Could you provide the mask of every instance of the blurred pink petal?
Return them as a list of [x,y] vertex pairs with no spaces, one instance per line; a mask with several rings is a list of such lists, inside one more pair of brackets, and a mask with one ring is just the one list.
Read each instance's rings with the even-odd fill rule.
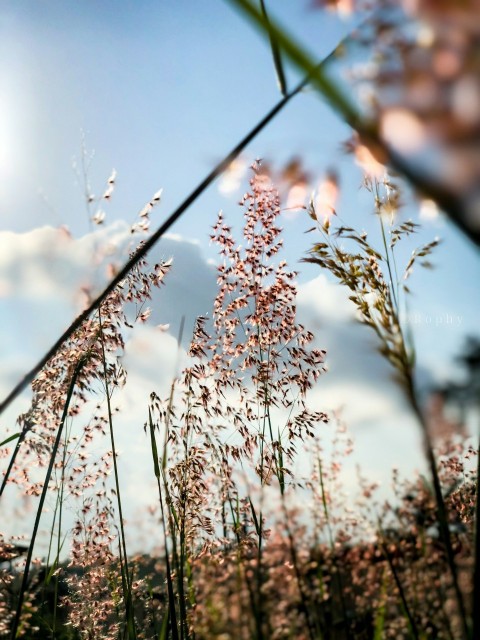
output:
[[232,161],[228,167],[223,173],[219,180],[218,187],[219,191],[224,195],[229,195],[237,190],[240,186],[248,168],[248,164],[244,158],[240,157]]
[[362,169],[367,176],[378,179],[379,180],[383,178],[386,170],[384,165],[377,161],[367,146],[359,143],[355,148],[355,158],[356,162]]
[[339,193],[338,180],[336,176],[333,172],[329,172],[324,178],[317,189],[314,198],[314,203],[315,211],[317,215],[317,219],[327,220],[332,214],[335,214],[335,208]]
[[348,16],[352,14],[355,8],[354,0],[314,0],[313,6],[317,8],[325,8],[331,11],[336,11],[341,16]]
[[407,109],[400,107],[396,107],[385,110],[381,117],[381,133],[386,142],[399,152],[410,153],[417,151],[423,146],[426,140],[425,128],[417,116]]
[[295,184],[289,189],[285,209],[288,210],[299,210],[304,208],[307,195],[307,185],[304,181],[299,183]]

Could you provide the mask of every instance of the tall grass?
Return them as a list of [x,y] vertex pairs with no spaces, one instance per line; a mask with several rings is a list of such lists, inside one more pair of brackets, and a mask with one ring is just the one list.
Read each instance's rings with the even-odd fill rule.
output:
[[[369,243],[365,234],[357,234],[354,229],[342,225],[333,233],[330,227],[330,218],[326,218],[320,226],[325,240],[314,246],[307,260],[328,270],[345,286],[351,291],[350,299],[357,307],[361,321],[375,332],[380,342],[380,350],[393,366],[413,413],[417,420],[423,436],[425,453],[431,476],[437,509],[438,520],[465,637],[469,635],[464,599],[460,589],[448,522],[448,516],[434,453],[433,440],[424,415],[419,405],[414,380],[415,352],[401,319],[400,301],[402,292],[410,292],[405,283],[415,262],[428,266],[426,259],[438,244],[438,238],[414,251],[401,277],[396,274],[397,270],[394,258],[395,245],[405,234],[409,235],[415,231],[414,225],[408,222],[393,226],[399,200],[397,187],[386,178],[383,183],[384,193],[381,194],[379,180],[366,177],[366,187],[374,193],[376,214],[379,221],[383,246],[383,253],[373,248]],[[387,243],[384,220],[387,210],[391,218],[391,242]],[[353,244],[352,252],[338,245],[338,239],[345,239]],[[311,217],[316,220],[317,216],[312,203],[310,210]]]
[[[377,503],[373,488],[359,482],[360,495],[352,510],[343,502],[340,468],[349,449],[328,458],[321,448],[333,428],[337,445],[344,430],[334,417],[308,407],[308,392],[323,380],[325,351],[313,347],[313,334],[297,322],[295,276],[281,258],[280,199],[267,174],[256,164],[250,186],[241,203],[245,218],[242,239],[237,241],[222,214],[213,228],[212,241],[219,247],[218,290],[211,316],[197,319],[187,366],[163,399],[153,389],[147,411],[145,448],[150,448],[158,504],[156,523],[161,550],[138,556],[127,550],[121,475],[117,460],[113,398],[127,379],[121,362],[126,332],[149,316],[144,307],[153,287],[161,285],[171,263],[148,266],[146,253],[238,154],[310,82],[372,149],[425,194],[434,199],[475,243],[480,243],[465,194],[414,169],[381,129],[385,106],[380,99],[371,105],[376,117],[367,119],[327,75],[325,65],[345,48],[340,47],[320,65],[267,12],[266,1],[232,0],[268,36],[282,99],[210,173],[156,231],[137,244],[126,264],[0,405],[0,413],[31,382],[33,403],[18,420],[20,430],[0,443],[8,458],[0,492],[2,499],[14,483],[22,494],[38,498],[33,528],[26,546],[0,536],[0,638],[100,639],[219,640],[413,638],[477,639],[480,635],[480,550],[478,484],[480,457],[460,435],[436,436],[435,427],[445,417],[427,414],[415,385],[415,352],[410,327],[402,321],[412,266],[426,262],[438,241],[417,248],[401,274],[397,260],[398,243],[409,242],[417,225],[397,221],[399,193],[392,181],[366,177],[379,225],[379,247],[331,214],[322,220],[313,203],[307,210],[321,236],[306,257],[349,290],[360,320],[375,333],[381,354],[388,360],[422,433],[429,478],[402,479],[394,473],[396,502]],[[448,99],[418,113],[424,132],[429,133],[429,115],[448,144],[470,152],[471,133],[477,136],[477,119]],[[407,64],[395,74],[379,74],[378,86],[400,80],[400,95],[408,96],[410,79],[424,74],[436,47],[410,57],[409,41],[399,36],[394,43]],[[441,91],[456,91],[475,65],[478,38],[474,28],[464,30],[463,63],[449,84],[439,80]],[[34,551],[48,495],[55,495],[47,561],[35,560]],[[445,16],[430,3],[419,3],[415,10],[434,25],[435,42],[450,45]],[[307,76],[289,92],[283,58],[288,58]],[[148,213],[160,200],[159,192],[148,202],[132,232],[148,229]],[[396,25],[382,19],[369,21],[375,39]],[[77,510],[73,529],[65,531],[65,508]],[[66,536],[72,545],[68,562],[61,559]],[[312,462],[298,474],[299,456],[304,462],[308,451]],[[104,198],[110,197],[116,179],[112,173]],[[357,41],[353,33],[342,45]],[[465,3],[454,18],[470,7]],[[468,462],[476,454],[476,468]]]
[[[281,258],[280,199],[268,176],[255,165],[250,189],[241,202],[245,217],[242,241],[237,242],[222,214],[213,228],[212,239],[219,247],[218,290],[211,318],[197,319],[188,364],[164,399],[152,390],[144,446],[150,449],[158,499],[157,522],[161,551],[155,556],[127,554],[120,476],[114,437],[113,389],[120,393],[126,374],[121,365],[125,331],[136,321],[146,320],[145,305],[152,287],[161,284],[171,265],[140,263],[48,365],[34,383],[32,407],[19,419],[24,441],[7,478],[40,499],[25,563],[3,565],[0,605],[4,614],[0,638],[75,638],[242,639],[468,638],[475,618],[471,600],[474,570],[476,470],[467,467],[472,451],[452,434],[445,443],[433,438],[415,394],[413,346],[401,321],[402,279],[397,275],[396,244],[408,241],[416,226],[380,217],[399,198],[394,184],[367,181],[379,219],[382,248],[372,247],[365,235],[341,225],[333,227],[334,216],[319,221],[313,204],[309,211],[323,237],[307,257],[349,287],[362,321],[376,332],[380,350],[394,368],[424,435],[431,480],[395,478],[397,501],[364,508],[374,490],[360,484],[363,494],[351,513],[342,502],[340,468],[350,443],[329,458],[320,448],[332,430],[339,447],[346,434],[334,417],[308,407],[308,392],[323,380],[325,351],[312,346],[313,334],[297,322],[295,275]],[[51,526],[50,541],[56,549],[53,565],[31,569],[35,542],[47,493],[57,491],[58,521]],[[68,566],[61,558],[64,503],[78,509]],[[110,448],[91,467],[83,461],[102,433],[110,437]],[[14,558],[14,547],[2,539],[0,560],[6,564]],[[42,481],[26,468],[34,459],[48,468]],[[312,465],[303,464],[304,474],[295,473],[300,452],[311,451]],[[423,260],[436,246],[433,242],[415,251],[412,260]],[[86,420],[92,398],[97,404],[91,420]],[[127,316],[130,302],[137,301],[135,317]],[[51,482],[53,469],[59,467],[60,483]],[[71,424],[68,437],[61,439],[67,417]],[[107,479],[113,469],[114,485]]]

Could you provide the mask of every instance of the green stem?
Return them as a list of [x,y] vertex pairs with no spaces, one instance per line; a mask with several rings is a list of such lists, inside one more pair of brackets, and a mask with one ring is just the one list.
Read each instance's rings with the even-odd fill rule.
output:
[[59,580],[58,569],[60,561],[60,556],[62,545],[61,539],[62,533],[62,521],[64,497],[65,476],[65,472],[67,453],[67,435],[65,435],[63,450],[60,487],[59,504],[59,510],[57,534],[57,552],[55,562],[56,567],[54,595],[54,605],[52,629],[52,639],[54,639],[56,635],[57,612],[58,600]]
[[[386,238],[385,230],[381,212],[378,212],[378,216],[380,221],[380,225],[383,243],[385,251],[385,256],[389,275],[390,283],[390,288],[392,292],[392,296],[395,307],[395,312],[398,317],[399,311],[399,307],[396,292],[396,284],[393,277],[390,261],[390,256]],[[379,197],[378,194],[378,185],[376,185],[376,189],[377,201]]]
[[175,598],[173,586],[172,573],[170,563],[167,539],[167,532],[165,514],[161,486],[161,473],[158,460],[158,453],[153,422],[150,409],[149,410],[149,422],[151,441],[151,447],[154,466],[154,471],[157,482],[161,514],[161,518],[165,548],[165,555],[167,575],[167,588],[169,603],[169,613],[173,640],[179,640],[175,603]]
[[0,489],[0,497],[2,496],[9,478],[11,472],[16,460],[17,456],[22,445],[26,437],[27,433],[32,429],[29,425],[28,427],[24,428],[20,434],[17,441],[13,452],[10,458],[6,471],[4,475]]
[[378,523],[380,536],[380,546],[390,569],[399,593],[403,608],[408,620],[411,634],[415,640],[419,640],[419,635],[417,626],[413,615],[410,609],[403,586],[397,571],[393,562],[393,559],[384,540],[383,533],[380,522]]
[[287,93],[287,84],[284,70],[282,62],[280,50],[276,41],[274,33],[269,28],[269,19],[264,0],[260,0],[260,3],[263,16],[268,29],[271,49],[280,92],[284,97]]

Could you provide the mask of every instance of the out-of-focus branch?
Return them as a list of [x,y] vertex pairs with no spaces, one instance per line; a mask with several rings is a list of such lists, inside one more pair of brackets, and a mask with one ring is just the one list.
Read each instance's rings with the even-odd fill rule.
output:
[[375,122],[365,120],[355,106],[326,74],[325,67],[315,63],[314,58],[303,46],[270,16],[266,19],[262,11],[250,0],[227,0],[238,9],[269,39],[273,38],[284,54],[297,68],[309,76],[311,85],[315,87],[330,104],[335,111],[354,129],[358,132],[364,143],[381,152],[382,156],[386,158],[390,167],[403,176],[416,190],[421,196],[434,200],[460,230],[475,244],[480,247],[480,220],[476,224],[476,219],[461,196],[430,177],[416,167],[404,156],[393,149],[381,136]]

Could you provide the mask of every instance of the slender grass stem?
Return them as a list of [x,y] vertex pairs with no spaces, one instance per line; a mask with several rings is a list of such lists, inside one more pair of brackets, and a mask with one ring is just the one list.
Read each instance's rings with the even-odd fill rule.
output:
[[[286,77],[281,57],[281,53],[273,33],[269,31],[270,44],[279,88],[282,95],[287,96],[287,84]],[[261,8],[266,25],[268,26],[269,22],[265,1],[264,0],[260,0]]]
[[472,640],[480,639],[480,494],[479,490],[480,468],[480,437],[477,449],[477,465],[476,484],[475,507],[474,536],[474,563],[473,580],[472,603],[472,612],[473,616],[472,625]]
[[0,487],[0,498],[2,496],[13,468],[20,449],[25,439],[27,434],[31,430],[30,426],[23,429],[18,438],[13,452],[11,456]]
[[397,289],[396,282],[393,277],[392,268],[391,269],[389,250],[386,238],[385,228],[381,213],[378,213],[380,224],[382,239],[384,245],[387,267],[389,275],[390,285],[396,316],[397,314],[397,318],[399,314],[399,307],[396,290]]
[[330,515],[330,511],[328,507],[328,502],[325,489],[323,467],[321,458],[319,455],[317,459],[319,474],[320,487],[322,500],[322,505],[326,522],[333,568],[338,590],[344,625],[346,630],[347,640],[350,636],[350,633],[345,598],[344,587],[340,569],[335,558],[335,545]]
[[412,378],[410,376],[408,392],[410,402],[421,428],[424,441],[424,448],[433,484],[434,494],[437,509],[438,521],[440,532],[445,548],[449,570],[451,575],[458,611],[461,621],[463,636],[466,640],[470,637],[470,633],[466,611],[464,602],[458,579],[458,574],[451,539],[449,527],[447,510],[443,496],[441,485],[436,462],[433,450],[433,445],[429,431],[422,412],[417,402]]
[[16,613],[12,624],[11,639],[16,640],[20,622],[25,595],[28,583],[29,573],[36,539],[43,509],[57,453],[59,448],[63,430],[68,415],[70,404],[78,377],[87,360],[87,356],[83,356],[78,362],[73,372],[68,390],[62,415],[53,447],[44,481],[39,503],[37,510],[30,543],[27,554],[25,567],[18,597]]
[[58,570],[60,562],[60,556],[62,545],[61,539],[62,537],[62,522],[64,498],[65,478],[65,471],[67,459],[67,449],[68,439],[66,433],[64,441],[62,460],[60,486],[60,493],[58,501],[59,508],[58,513],[57,540],[57,551],[54,565],[55,567],[54,606],[52,628],[52,640],[55,638],[57,629],[57,613],[58,605],[59,579]]
[[129,639],[134,640],[137,638],[133,606],[131,581],[128,566],[128,559],[121,497],[118,468],[114,434],[111,404],[111,394],[109,386],[102,317],[101,306],[98,312],[99,321],[104,381],[107,405],[109,431],[112,450],[113,463],[116,494],[119,513],[119,520],[121,539],[121,545],[120,562],[122,578],[123,591],[126,607],[126,620]]
[[281,501],[285,527],[289,544],[290,554],[293,566],[299,594],[300,596],[300,610],[304,615],[310,640],[323,639],[325,633],[320,629],[315,629],[315,625],[311,618],[313,613],[309,599],[304,586],[304,580],[301,574],[296,546],[292,531],[288,521],[288,514],[285,501],[285,494],[281,492]]
[[408,621],[411,635],[415,640],[419,640],[419,633],[414,616],[408,603],[404,588],[397,570],[394,564],[393,559],[389,551],[388,546],[385,542],[383,533],[380,522],[378,522],[380,537],[380,546],[391,572],[401,599],[403,609]]
[[154,473],[157,481],[162,527],[165,549],[165,558],[167,577],[167,588],[169,607],[169,613],[172,636],[172,640],[179,640],[173,583],[169,556],[168,541],[165,514],[161,485],[161,473],[159,465],[159,460],[154,427],[150,409],[149,410],[149,423],[151,442],[151,446],[154,468]]

